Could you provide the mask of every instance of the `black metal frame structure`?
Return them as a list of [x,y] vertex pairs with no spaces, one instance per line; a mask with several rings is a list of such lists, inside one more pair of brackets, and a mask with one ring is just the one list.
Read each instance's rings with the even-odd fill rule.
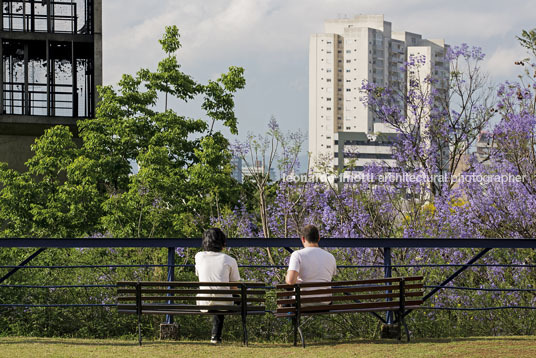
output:
[[[493,249],[508,249],[525,248],[536,249],[536,239],[474,239],[440,238],[434,239],[422,238],[400,239],[324,238],[321,242],[323,247],[334,248],[383,248],[383,266],[366,266],[368,267],[383,268],[385,278],[391,278],[393,267],[412,267],[416,265],[393,265],[391,259],[391,248],[478,248],[483,249],[466,263],[442,265],[417,265],[424,267],[457,267],[456,271],[439,284],[424,286],[431,289],[423,298],[425,302],[441,289],[457,287],[446,286],[453,280],[470,267],[479,266],[495,266],[493,265],[478,265],[477,261]],[[16,272],[22,268],[40,268],[26,265],[46,249],[55,248],[167,248],[168,252],[167,265],[133,265],[142,267],[155,266],[168,267],[168,281],[175,281],[174,273],[175,267],[188,265],[175,265],[175,248],[197,248],[201,246],[201,239],[197,238],[175,239],[134,239],[126,238],[116,239],[108,238],[90,239],[10,238],[0,239],[0,247],[33,248],[39,248],[32,255],[16,266],[2,266],[11,270],[0,279],[0,285]],[[302,247],[299,238],[232,238],[227,241],[227,247],[283,247],[292,253],[292,247]],[[375,315],[382,323],[391,324],[396,323],[412,312],[407,309],[404,314],[394,318],[393,312],[388,312],[385,318]],[[536,307],[495,307],[482,309],[500,309],[513,308],[536,309]],[[82,305],[38,305],[43,307],[70,306],[84,306]],[[29,306],[18,304],[3,304],[2,306]],[[166,323],[172,323],[172,316],[167,316]],[[360,267],[365,266],[345,266],[345,268]],[[499,265],[517,267],[520,265]],[[524,289],[510,289],[517,291]],[[471,308],[472,311],[480,308]],[[526,290],[532,292],[536,289]],[[270,265],[265,267],[274,267]]]
[[89,118],[94,117],[96,104],[94,18],[94,0],[0,0],[0,7],[2,11],[2,26],[0,30],[2,69],[0,73],[2,85],[0,89],[0,114],[9,115],[41,116],[52,117]]

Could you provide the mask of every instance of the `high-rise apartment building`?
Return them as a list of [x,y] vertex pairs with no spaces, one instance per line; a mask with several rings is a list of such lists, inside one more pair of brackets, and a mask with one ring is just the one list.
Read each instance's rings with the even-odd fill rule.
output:
[[340,170],[344,168],[349,160],[352,160],[354,170],[360,171],[364,165],[373,161],[394,165],[391,153],[391,146],[394,134],[394,130],[377,118],[362,103],[363,94],[360,89],[364,81],[373,82],[380,86],[388,86],[402,92],[406,91],[408,84],[404,63],[412,56],[424,55],[428,61],[420,68],[420,79],[429,75],[439,80],[435,86],[445,86],[449,75],[449,63],[444,60],[446,47],[444,40],[425,40],[419,34],[407,32],[393,32],[391,23],[384,20],[383,15],[359,15],[351,19],[326,20],[323,33],[312,35],[310,39],[309,76],[309,150],[314,162],[322,161]]

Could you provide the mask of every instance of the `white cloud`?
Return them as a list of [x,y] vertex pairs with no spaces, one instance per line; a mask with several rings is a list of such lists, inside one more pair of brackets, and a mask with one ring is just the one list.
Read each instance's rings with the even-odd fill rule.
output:
[[106,83],[116,83],[122,73],[133,73],[141,67],[154,67],[162,55],[158,42],[165,25],[176,24],[180,30],[183,47],[178,54],[184,70],[200,80],[216,77],[230,65],[245,66],[248,84],[237,100],[237,112],[242,133],[252,130],[259,131],[258,121],[268,120],[272,113],[276,113],[290,129],[307,128],[308,43],[310,34],[323,31],[323,20],[359,14],[385,14],[385,19],[392,22],[394,30],[403,30],[420,33],[426,38],[443,38],[452,45],[464,42],[483,47],[488,56],[485,66],[494,78],[504,79],[517,74],[513,61],[524,56],[522,49],[515,47],[515,36],[523,29],[534,28],[533,15],[536,11],[536,1],[516,0],[453,0],[446,2],[423,0],[238,0],[104,0],[103,5],[104,77]]
[[517,75],[520,74],[520,67],[513,63],[527,57],[527,54],[521,46],[516,46],[514,47],[498,47],[484,63],[484,68],[491,76],[497,80],[503,80],[507,79],[511,80],[515,80]]

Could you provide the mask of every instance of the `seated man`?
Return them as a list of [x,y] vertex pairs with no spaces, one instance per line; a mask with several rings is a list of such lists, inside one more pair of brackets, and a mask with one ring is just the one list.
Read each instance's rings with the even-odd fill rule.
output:
[[[320,239],[318,229],[312,225],[306,225],[301,232],[301,238],[303,249],[293,252],[290,258],[289,265],[285,280],[287,284],[293,285],[297,283],[314,282],[331,282],[332,278],[336,272],[336,260],[332,254],[320,248],[318,243]],[[314,296],[303,296],[306,297],[321,297],[326,295],[316,295]],[[329,300],[328,302],[321,302],[318,304],[330,304]],[[326,287],[328,290],[330,287]]]

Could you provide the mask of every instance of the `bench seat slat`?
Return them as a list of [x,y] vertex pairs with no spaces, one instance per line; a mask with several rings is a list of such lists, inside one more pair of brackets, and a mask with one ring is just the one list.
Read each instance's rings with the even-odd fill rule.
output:
[[[142,301],[203,301],[210,300],[225,301],[229,301],[240,302],[242,298],[238,297],[209,297],[187,296],[142,296]],[[119,296],[117,301],[136,301],[136,296]],[[247,297],[247,302],[263,302],[266,301],[262,298],[251,298]]]
[[[146,308],[142,308],[142,314],[173,314],[177,315],[188,314],[201,314],[214,315],[216,312],[202,312],[201,309],[182,309],[178,310],[170,308],[157,309],[150,307],[149,308],[145,307]],[[265,313],[265,306],[250,306],[247,310],[247,315],[254,314],[260,314],[260,312]],[[122,307],[117,309],[117,313],[134,314],[138,314],[135,306],[129,307]],[[241,314],[241,310],[231,310],[224,309],[220,310],[209,310],[212,311],[217,311],[217,314]]]
[[[153,286],[172,287],[188,287],[211,286],[232,286],[245,285],[248,287],[264,287],[267,285],[265,283],[245,282],[194,282],[172,281],[141,281],[140,284],[143,287]],[[139,283],[134,281],[121,281],[116,283],[118,287],[130,286],[135,287]]]
[[[188,311],[189,310],[193,311],[208,310],[237,311],[241,311],[241,305],[206,305],[184,304],[154,304],[142,303],[142,310],[148,309],[151,310],[175,310],[177,311],[184,310]],[[117,304],[117,309],[121,310],[122,309],[136,309],[136,304]],[[255,310],[263,306],[257,305],[247,305],[247,310],[251,309]]]
[[[371,279],[366,280],[350,281],[336,281],[337,286],[343,286],[348,285],[348,286],[369,284],[382,283],[395,283],[400,282],[402,278],[398,277],[392,277],[394,278]],[[311,287],[332,286],[334,282],[310,282],[306,283],[301,283],[299,287]],[[424,276],[412,276],[408,277],[404,277],[405,282],[412,281],[422,281]],[[294,288],[294,285],[282,284],[275,287],[278,289],[283,289]]]
[[[309,297],[305,296],[299,300],[303,303],[309,303],[329,301],[348,301],[359,300],[378,299],[397,298],[401,295],[398,293],[384,293],[382,294],[354,295],[341,295],[337,296],[315,297]],[[277,305],[292,304],[297,300],[290,298],[292,299],[277,299]],[[407,292],[404,297],[420,297],[424,294],[421,290],[420,292]]]
[[[354,313],[365,312],[374,312],[393,311],[393,309],[385,308],[371,308],[369,309],[357,309],[335,310],[331,310],[327,311],[327,310],[322,311],[310,312],[302,312],[300,315],[305,316],[328,314]],[[296,312],[292,312],[280,313],[277,312],[273,315],[279,318],[282,317],[292,317],[296,315]],[[419,309],[423,307],[420,305],[410,305],[404,307],[407,309]]]
[[[300,295],[302,296],[322,294],[333,293],[357,292],[388,291],[392,291],[396,292],[399,291],[399,286],[379,286],[375,285],[373,286],[344,287],[337,287],[329,289],[305,290],[300,290]],[[418,284],[409,284],[405,285],[405,290],[422,289],[424,284],[420,283]],[[288,291],[277,292],[277,297],[287,297],[295,295],[294,290]],[[339,282],[334,282],[338,286]]]
[[[217,289],[213,290],[209,289],[164,289],[166,288],[158,289],[143,289],[143,287],[141,291],[142,295],[147,293],[160,294],[188,294],[207,293],[230,294],[240,294],[242,290],[238,289],[225,289]],[[136,289],[117,289],[117,294],[136,294]],[[263,295],[267,292],[263,290],[247,290],[247,295]]]
[[[383,302],[371,302],[363,303],[343,304],[323,305],[309,306],[301,307],[301,313],[316,311],[328,311],[345,310],[349,309],[353,310],[362,309],[385,309],[394,311],[399,309],[399,301],[385,301]],[[277,313],[296,312],[296,307],[281,307],[276,310]],[[415,300],[413,301],[406,301],[406,306],[422,304],[423,300]]]
[[[143,310],[142,314],[168,315],[213,315],[216,313],[212,312],[190,311],[183,311],[161,310]],[[259,309],[261,310],[256,310],[248,311],[246,315],[263,315],[267,312],[263,309]],[[221,311],[216,314],[227,315],[240,315],[242,312],[234,311]],[[138,312],[131,310],[118,310],[117,312],[121,314],[135,314]]]
[[[231,297],[208,297],[186,296],[141,296],[142,302],[153,301],[203,301],[211,300],[212,301],[226,301],[233,302],[231,301],[240,302],[242,298],[236,297],[237,298]],[[136,301],[136,296],[125,296],[123,297],[118,297],[118,301]]]

